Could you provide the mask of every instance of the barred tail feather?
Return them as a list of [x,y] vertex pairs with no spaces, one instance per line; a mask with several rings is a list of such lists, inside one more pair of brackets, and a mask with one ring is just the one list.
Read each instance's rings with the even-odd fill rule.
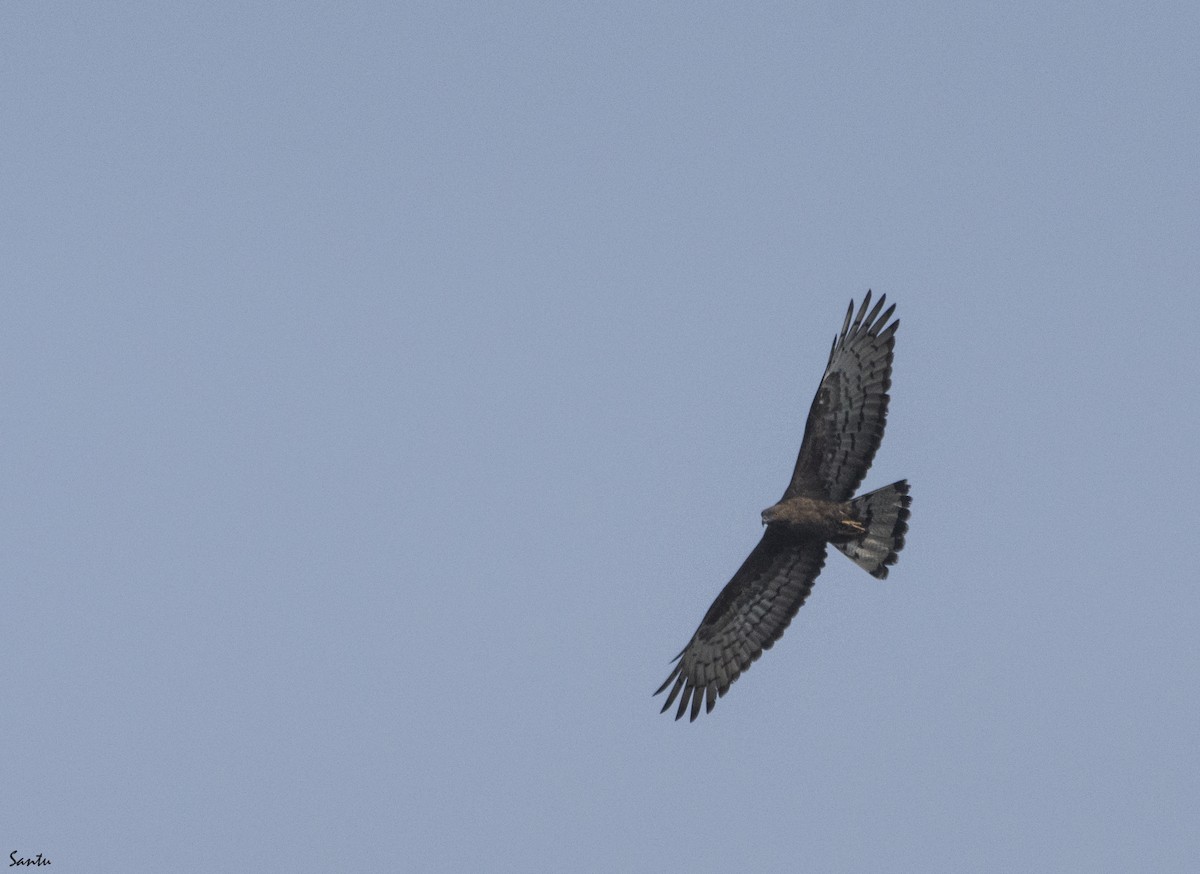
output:
[[888,567],[896,563],[900,551],[904,545],[910,514],[909,484],[903,480],[853,499],[851,503],[857,517],[867,529],[867,533],[857,539],[833,545],[878,580],[888,577]]

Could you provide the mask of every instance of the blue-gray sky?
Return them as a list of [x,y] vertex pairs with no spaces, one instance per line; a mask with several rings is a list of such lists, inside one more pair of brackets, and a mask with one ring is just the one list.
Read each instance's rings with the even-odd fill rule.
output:
[[[58,871],[366,870],[447,871],[1195,871],[1200,864],[1200,577],[1197,573],[1200,218],[1200,13],[1195,3],[1003,3],[216,4],[5,4],[0,11],[3,296],[0,300],[3,592],[0,850],[49,855]],[[870,288],[897,302],[900,319],[889,430],[865,488],[909,477],[915,499],[908,548],[883,584],[835,553],[787,635],[697,724],[673,723],[650,697],[711,601],[761,534],[758,513],[783,492],[826,355],[849,300]]]

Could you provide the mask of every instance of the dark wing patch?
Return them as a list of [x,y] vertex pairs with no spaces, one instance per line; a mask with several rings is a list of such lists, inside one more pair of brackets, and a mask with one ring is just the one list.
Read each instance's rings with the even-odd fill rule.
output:
[[810,540],[798,541],[773,528],[768,528],[761,540],[713,603],[689,643],[676,659],[677,664],[668,678],[654,694],[658,695],[674,683],[662,709],[666,711],[678,697],[677,720],[690,709],[690,719],[695,721],[703,703],[709,713],[734,681],[780,637],[809,594],[825,560],[826,544]]
[[895,309],[894,305],[880,314],[886,300],[885,294],[867,314],[871,299],[869,290],[853,321],[854,305],[852,300],[841,332],[834,340],[826,370],[810,410],[793,477],[784,495],[784,499],[799,495],[819,496],[838,502],[852,498],[869,468],[882,439],[887,414],[895,332],[900,320],[887,323]]

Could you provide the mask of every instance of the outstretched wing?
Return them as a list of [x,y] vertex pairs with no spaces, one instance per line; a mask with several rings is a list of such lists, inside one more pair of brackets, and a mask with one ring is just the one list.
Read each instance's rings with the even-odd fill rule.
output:
[[879,315],[887,298],[884,294],[867,315],[872,295],[869,290],[852,322],[855,304],[851,301],[840,335],[835,338],[825,373],[811,407],[793,476],[783,499],[805,494],[842,502],[853,497],[869,468],[882,439],[887,414],[895,332],[900,320],[887,324],[895,309],[894,305]]
[[689,643],[676,659],[677,664],[668,678],[654,694],[658,695],[674,683],[662,709],[664,713],[679,696],[678,719],[690,708],[690,719],[695,720],[704,701],[709,712],[743,671],[779,638],[809,594],[825,560],[826,546],[823,541],[799,540],[770,526],[761,540],[713,603]]

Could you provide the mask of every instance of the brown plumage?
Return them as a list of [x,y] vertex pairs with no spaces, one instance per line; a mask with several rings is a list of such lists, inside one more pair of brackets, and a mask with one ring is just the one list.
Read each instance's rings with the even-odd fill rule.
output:
[[688,712],[694,721],[703,706],[709,712],[743,671],[778,639],[810,592],[824,563],[829,542],[874,576],[883,580],[904,544],[910,503],[906,480],[854,498],[854,494],[870,466],[881,441],[886,421],[895,333],[900,321],[889,322],[895,307],[882,312],[886,295],[868,312],[872,295],[869,290],[856,316],[852,300],[839,336],[835,337],[824,376],[811,407],[792,479],[780,501],[762,512],[765,535],[712,604],[686,648],[677,657],[674,670],[654,695],[671,688],[663,708],[664,713],[679,698],[676,720]]

